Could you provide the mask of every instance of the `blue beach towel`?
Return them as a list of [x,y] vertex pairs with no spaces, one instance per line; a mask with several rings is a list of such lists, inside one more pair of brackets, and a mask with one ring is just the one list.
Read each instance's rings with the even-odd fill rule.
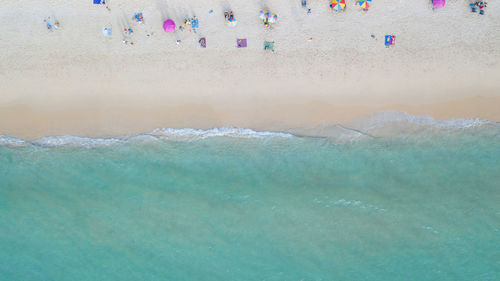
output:
[[99,5],[103,5],[106,4],[105,1],[106,0],[93,0],[93,4]]
[[392,45],[392,36],[390,35],[385,35],[385,46],[388,47]]

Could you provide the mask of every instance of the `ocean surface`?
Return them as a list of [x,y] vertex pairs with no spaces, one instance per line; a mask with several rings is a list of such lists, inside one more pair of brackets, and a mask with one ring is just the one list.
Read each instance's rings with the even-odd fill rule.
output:
[[226,128],[203,131],[188,129],[159,129],[150,133],[113,139],[95,139],[70,136],[48,137],[33,141],[0,136],[0,280],[441,280],[500,280],[500,124],[483,120],[459,119],[445,121],[394,113],[381,113],[376,115],[344,124],[322,124],[314,128],[297,128],[284,133],[258,132],[246,129]]

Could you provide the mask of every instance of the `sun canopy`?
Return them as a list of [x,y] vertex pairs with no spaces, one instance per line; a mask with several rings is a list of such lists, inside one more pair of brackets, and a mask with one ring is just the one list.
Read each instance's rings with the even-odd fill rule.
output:
[[259,17],[264,20],[267,18],[269,18],[271,13],[267,10],[261,10],[259,14]]
[[333,0],[330,5],[332,9],[336,11],[340,11],[344,10],[346,5],[345,0]]
[[361,0],[357,3],[359,4],[361,8],[366,9],[368,9],[369,8],[372,1],[373,0]]
[[445,2],[447,1],[444,0],[433,0],[432,2],[435,9],[439,9],[444,7],[445,6]]
[[272,16],[268,18],[268,21],[271,23],[276,23],[278,19],[278,16],[276,14],[272,13],[271,15]]
[[259,17],[264,20],[268,19],[267,20],[271,23],[273,23],[277,22],[278,16],[274,13],[272,13],[267,10],[261,10],[259,14]]
[[176,26],[174,21],[170,19],[166,19],[168,20],[165,20],[163,24],[163,28],[166,32],[170,33],[175,31],[175,26]]
[[226,24],[229,26],[233,27],[237,25],[237,22],[235,18],[233,16],[232,20],[231,18],[227,18],[226,20]]

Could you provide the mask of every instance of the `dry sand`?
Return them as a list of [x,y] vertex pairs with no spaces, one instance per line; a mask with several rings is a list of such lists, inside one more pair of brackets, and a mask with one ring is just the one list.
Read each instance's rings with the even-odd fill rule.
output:
[[[181,0],[155,1],[134,0],[109,2],[110,11],[92,4],[92,0],[78,1],[51,0],[47,1],[24,0],[15,2],[3,0],[0,4],[0,25],[3,29],[0,44],[0,134],[26,138],[65,134],[106,137],[150,131],[158,127],[184,127],[205,128],[225,126],[247,127],[262,130],[282,130],[292,127],[316,125],[323,121],[340,122],[381,110],[403,111],[416,115],[429,115],[437,119],[464,118],[483,118],[500,122],[500,2],[491,0],[485,16],[471,13],[466,1],[449,1],[443,9],[433,11],[427,0],[375,0],[369,11],[364,12],[350,0],[346,12],[336,13],[331,11],[326,0],[308,0],[312,12],[309,16],[297,0],[242,1]],[[197,33],[177,31],[172,35],[162,31],[162,21],[169,17],[180,23],[184,17],[194,15],[199,18],[200,27]],[[266,7],[277,13],[280,19],[271,30],[265,29],[258,15],[259,10]],[[232,29],[224,24],[223,10],[232,8],[238,21],[238,26]],[[48,16],[60,22],[61,28],[49,33],[42,20]],[[127,40],[135,42],[133,46],[123,44],[121,30],[130,25],[135,33]],[[396,34],[396,46],[385,49],[383,39],[384,34]],[[275,41],[276,53],[263,52],[264,40]],[[245,49],[235,49],[236,38],[247,38],[249,46]],[[134,23],[131,18],[138,11],[144,12],[145,24]],[[104,37],[101,31],[104,26],[113,27],[113,37]],[[207,49],[199,48],[199,37],[207,37]]]

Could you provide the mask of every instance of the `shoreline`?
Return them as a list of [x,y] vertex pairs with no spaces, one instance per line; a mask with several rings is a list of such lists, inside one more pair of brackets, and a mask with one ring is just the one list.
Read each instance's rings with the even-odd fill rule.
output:
[[336,144],[343,144],[366,140],[385,139],[389,140],[401,138],[405,140],[422,137],[426,140],[430,137],[449,136],[457,136],[456,133],[472,134],[477,137],[479,133],[486,137],[496,137],[500,131],[500,122],[477,118],[459,118],[443,120],[437,120],[429,116],[417,115],[411,115],[405,112],[386,111],[384,112],[377,112],[341,123],[323,122],[314,126],[295,127],[282,130],[259,130],[230,126],[216,127],[204,129],[188,128],[156,128],[150,131],[111,136],[89,136],[65,134],[57,135],[39,136],[31,138],[24,138],[0,134],[0,147],[7,147],[31,145],[43,147],[90,147],[104,145],[122,144],[135,141],[146,142],[159,140],[172,141],[191,141],[215,137],[244,138],[265,138],[269,137],[290,138],[296,137],[301,138],[314,138],[327,139]]
[[[44,137],[69,135],[78,137],[101,138],[119,138],[125,136],[147,133],[159,128],[207,130],[218,128],[235,128],[248,129],[260,132],[288,133],[298,131],[310,131],[312,136],[316,134],[314,130],[323,124],[341,125],[348,124],[354,121],[368,119],[373,115],[379,113],[391,113],[407,115],[411,117],[422,118],[431,118],[437,122],[455,120],[469,120],[476,119],[498,123],[500,119],[497,104],[500,103],[500,98],[476,98],[454,101],[431,105],[399,105],[375,107],[356,107],[356,110],[349,110],[350,107],[341,106],[336,109],[328,104],[312,103],[308,105],[281,105],[273,107],[267,103],[268,108],[262,108],[258,110],[250,117],[244,114],[246,110],[253,111],[248,106],[244,108],[235,108],[231,111],[219,112],[204,105],[190,105],[176,106],[166,110],[164,107],[156,108],[121,107],[112,109],[68,109],[64,111],[35,111],[24,106],[12,107],[7,110],[0,110],[0,125],[3,129],[0,134],[6,136],[30,141]],[[481,113],[470,109],[472,108],[480,109]]]

